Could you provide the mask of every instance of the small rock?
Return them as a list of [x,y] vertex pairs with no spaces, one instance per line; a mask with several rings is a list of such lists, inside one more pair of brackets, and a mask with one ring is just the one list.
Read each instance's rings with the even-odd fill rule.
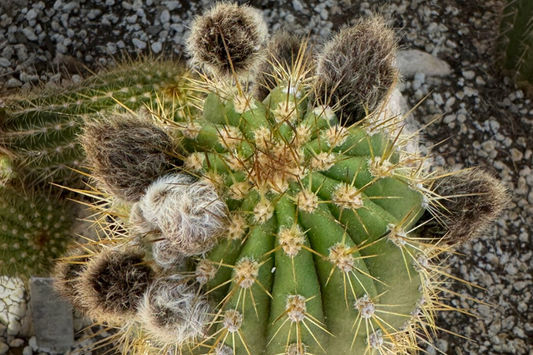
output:
[[7,353],[9,349],[9,346],[6,344],[2,342],[0,342],[0,355],[3,355]]
[[169,10],[165,10],[167,9],[163,10],[160,16],[160,22],[164,24],[164,23],[168,23],[170,20],[170,14]]
[[25,18],[29,21],[35,20],[37,18],[38,14],[37,10],[33,9],[30,9],[26,14]]
[[147,43],[137,38],[133,38],[135,39],[132,39],[132,43],[136,46],[135,47],[141,50],[145,49],[147,45],[145,44]]
[[12,347],[16,348],[22,346],[24,344],[24,340],[19,338],[14,338],[9,342],[9,346]]
[[491,318],[491,309],[489,306],[485,305],[479,305],[477,308],[480,315],[486,318]]
[[12,78],[8,80],[5,85],[7,88],[11,88],[20,87],[22,86],[22,82],[21,82],[15,78]]
[[517,291],[522,291],[526,286],[526,282],[524,281],[517,281],[513,283],[513,288]]
[[471,70],[467,70],[469,71],[462,71],[462,74],[465,79],[470,80],[474,78],[475,76],[475,72]]
[[443,122],[446,124],[448,124],[454,121],[455,121],[456,117],[456,115],[452,114],[448,114],[450,115],[446,115],[443,119]]
[[29,346],[25,346],[23,350],[22,355],[33,355],[33,352],[31,347]]
[[59,53],[66,54],[68,50],[66,46],[62,43],[57,43],[56,45],[56,49]]
[[293,7],[296,12],[299,12],[303,10],[303,6],[299,0],[293,0]]
[[92,11],[91,9],[87,15],[87,18],[91,20],[95,20],[96,18],[102,14],[102,11],[98,9],[93,9]]
[[160,53],[162,49],[162,45],[161,42],[154,42],[151,46],[152,51],[155,53]]
[[29,27],[25,27],[22,31],[23,33],[29,41],[37,41],[38,39],[38,38],[33,28]]
[[481,148],[486,152],[488,153],[492,152],[495,148],[496,144],[494,140],[490,140],[486,141],[481,144]]
[[6,68],[10,66],[11,64],[9,60],[5,58],[1,57],[0,58],[0,67],[2,67]]
[[444,104],[444,101],[441,94],[440,93],[436,93],[432,95],[434,101],[436,105],[440,105],[439,106]]
[[512,147],[510,151],[512,160],[516,162],[517,161],[521,161],[523,158],[523,153],[517,149]]
[[519,327],[514,326],[516,327],[513,328],[513,332],[517,337],[521,338],[525,338],[525,334],[523,330]]
[[448,76],[451,72],[451,68],[446,62],[425,52],[418,50],[406,50],[402,51],[399,51],[397,57],[397,64],[401,74],[405,77],[412,77],[418,72],[425,74],[427,76]]
[[33,336],[29,339],[28,343],[30,347],[31,347],[33,351],[38,351],[38,347],[36,338],[37,337]]
[[468,86],[465,86],[463,90],[464,91],[464,95],[468,97],[477,96],[478,94],[478,90],[475,89]]
[[171,11],[172,11],[179,7],[180,3],[179,2],[174,0],[175,1],[170,1],[164,2],[164,4],[170,12]]

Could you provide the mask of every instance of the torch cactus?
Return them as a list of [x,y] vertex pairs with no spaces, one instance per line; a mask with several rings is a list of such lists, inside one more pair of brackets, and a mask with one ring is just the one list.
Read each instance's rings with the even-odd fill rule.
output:
[[[4,151],[13,157],[13,167],[18,174],[18,179],[23,179],[26,184],[33,184],[44,181],[72,185],[75,180],[79,180],[80,174],[74,171],[82,169],[84,160],[84,153],[77,141],[76,137],[79,132],[84,117],[98,117],[98,113],[109,111],[117,112],[138,109],[157,101],[157,94],[161,96],[175,93],[179,89],[184,67],[171,62],[147,58],[142,61],[125,63],[116,68],[104,72],[79,83],[73,83],[66,87],[51,89],[46,87],[30,92],[21,92],[7,97],[5,107],[0,108],[0,151]],[[181,101],[182,109],[185,103]]]
[[[81,254],[63,259],[56,270],[59,291],[93,318],[122,328],[122,351],[140,354],[287,355],[322,354],[406,354],[416,350],[419,337],[432,331],[433,313],[441,307],[437,297],[444,272],[439,266],[439,254],[472,235],[454,226],[453,213],[441,218],[459,200],[463,209],[483,202],[487,216],[470,215],[478,232],[498,213],[505,198],[503,188],[489,176],[480,174],[473,196],[466,182],[469,175],[426,171],[423,157],[403,149],[407,137],[390,133],[397,120],[379,120],[377,113],[397,75],[394,65],[394,34],[378,19],[363,20],[351,28],[340,31],[318,57],[316,64],[305,43],[281,33],[264,54],[266,27],[255,9],[223,2],[195,21],[188,44],[194,66],[206,70],[188,84],[198,92],[196,101],[203,100],[203,111],[172,122],[159,112],[137,114],[134,118],[112,113],[88,124],[80,137],[97,186],[109,202],[101,213],[112,215],[121,226],[111,225],[102,241],[83,247]],[[454,193],[450,184],[459,184],[466,199]],[[260,67],[255,86],[247,81]],[[459,229],[461,236],[449,235]]]

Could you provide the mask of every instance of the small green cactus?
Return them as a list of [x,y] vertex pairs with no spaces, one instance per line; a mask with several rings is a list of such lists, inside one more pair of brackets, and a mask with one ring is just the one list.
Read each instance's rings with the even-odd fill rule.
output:
[[529,0],[509,0],[504,8],[500,27],[500,45],[503,56],[503,67],[514,72],[519,85],[523,85],[529,92],[533,92],[533,3]]
[[[132,120],[145,132],[157,132],[162,141],[151,143],[129,125],[117,125],[124,117],[110,112],[86,129],[81,138],[97,183],[108,203],[102,214],[115,218],[101,242],[91,244],[58,263],[58,287],[64,295],[95,319],[121,328],[123,353],[202,355],[410,354],[418,349],[417,340],[433,331],[433,313],[442,308],[438,298],[444,272],[439,265],[439,255],[484,226],[499,212],[506,193],[490,176],[478,173],[474,189],[467,182],[471,175],[428,173],[421,155],[405,151],[406,137],[391,135],[389,130],[396,120],[379,121],[373,110],[380,106],[394,80],[392,33],[377,18],[359,22],[355,28],[343,30],[319,56],[317,69],[305,42],[295,46],[293,38],[277,39],[269,54],[260,55],[261,40],[251,46],[241,38],[254,39],[264,25],[246,8],[221,3],[195,22],[189,46],[195,64],[210,71],[193,82],[198,95],[193,101],[203,101],[202,114],[193,113],[174,121],[163,118],[173,116],[167,105],[147,118],[145,113]],[[484,215],[467,214],[473,229],[457,228],[453,201],[459,201],[461,210],[482,203]],[[267,85],[268,95],[261,101],[252,95],[263,91],[247,83],[253,68],[266,68],[255,85]],[[434,222],[446,222],[444,236],[423,227]],[[124,162],[115,157],[130,157],[132,149],[147,160],[134,158]],[[134,190],[124,194],[124,182],[137,180]],[[333,47],[345,54],[332,63]],[[467,198],[461,200],[452,189],[454,184]],[[383,78],[370,78],[377,65]],[[110,135],[94,134],[112,126]],[[83,265],[69,268],[72,259]],[[379,43],[374,53],[368,43]],[[329,63],[343,74],[327,67]]]
[[156,92],[162,100],[164,95],[175,95],[175,91],[183,87],[182,82],[183,67],[170,61],[155,61],[149,57],[141,61],[124,63],[116,68],[90,78],[80,83],[54,89],[44,88],[38,91],[24,92],[5,98],[6,106],[0,110],[0,149],[7,151],[14,157],[14,167],[26,184],[32,184],[43,181],[51,181],[57,183],[67,183],[82,176],[72,169],[82,170],[84,153],[77,141],[77,135],[80,131],[83,117],[94,116],[99,112],[136,110],[146,105],[157,101]]
[[9,186],[0,186],[0,273],[4,275],[17,276],[26,278],[30,276],[46,276],[50,272],[54,259],[60,256],[65,252],[67,244],[71,238],[69,231],[72,221],[65,203],[50,197],[44,192],[33,192],[23,193]]

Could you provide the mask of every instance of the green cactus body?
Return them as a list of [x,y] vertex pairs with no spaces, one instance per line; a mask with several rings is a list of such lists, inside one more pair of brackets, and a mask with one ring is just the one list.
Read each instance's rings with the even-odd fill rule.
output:
[[81,169],[84,157],[84,153],[76,139],[84,117],[107,111],[118,111],[127,109],[136,110],[148,104],[156,102],[158,93],[163,100],[164,93],[173,93],[181,84],[183,68],[171,62],[155,61],[148,59],[143,61],[127,63],[77,84],[55,89],[44,88],[36,92],[26,93],[22,92],[6,99],[7,104],[0,112],[0,144],[15,157],[14,161],[16,170],[21,172],[20,177],[30,184],[36,181],[52,181],[60,183],[79,177],[72,169]]
[[[80,139],[103,197],[94,204],[121,227],[104,225],[105,241],[86,249],[87,266],[68,267],[66,259],[58,269],[58,290],[92,318],[121,327],[124,353],[199,355],[401,355],[414,353],[434,328],[434,311],[444,308],[437,299],[445,272],[438,268],[438,255],[450,248],[444,243],[468,239],[471,230],[452,225],[469,221],[478,231],[500,212],[505,190],[484,175],[427,174],[422,155],[403,150],[410,137],[391,134],[399,120],[380,118],[377,111],[360,118],[364,105],[378,106],[395,80],[393,33],[378,19],[361,20],[349,30],[339,32],[316,60],[297,38],[279,38],[272,44],[274,56],[263,61],[261,77],[270,87],[261,87],[261,102],[250,93],[259,91],[248,87],[248,73],[262,57],[257,49],[264,45],[266,27],[256,9],[222,2],[197,19],[187,45],[195,62],[209,70],[190,82],[191,101],[198,110],[176,114],[175,104],[162,105],[141,119],[108,112],[99,122],[87,124]],[[453,214],[454,193],[450,201],[440,202],[439,190],[449,195],[455,185],[460,185],[466,197]],[[445,218],[455,235],[427,233]],[[484,206],[489,215],[474,221],[471,206]],[[471,175],[479,182],[475,189],[467,188]],[[99,134],[114,123],[112,135]],[[431,191],[438,178],[443,185]],[[117,287],[92,287],[103,283]],[[165,144],[153,144],[154,136]],[[166,157],[180,158],[177,164]]]
[[201,263],[209,262],[219,270],[204,285],[217,315],[210,329],[211,337],[197,344],[198,353],[222,353],[223,343],[235,354],[362,354],[381,345],[388,348],[400,342],[395,339],[411,320],[423,296],[420,277],[413,264],[420,251],[410,245],[407,233],[424,211],[424,197],[413,180],[413,168],[404,166],[403,157],[385,132],[372,131],[363,124],[347,128],[338,125],[336,116],[329,110],[308,106],[304,93],[288,94],[287,83],[280,83],[262,103],[249,98],[245,110],[235,111],[235,102],[247,99],[222,100],[212,93],[206,98],[202,119],[195,121],[196,131],[187,124],[177,134],[186,150],[185,169],[190,173],[211,181],[230,207],[230,231]]
[[500,44],[504,59],[503,64],[504,68],[512,71],[516,73],[518,83],[523,85],[531,91],[533,80],[533,2],[526,0],[518,0],[514,1],[508,1],[503,11],[503,16],[501,22],[501,27]]
[[36,192],[26,195],[22,194],[10,187],[0,187],[0,241],[1,245],[0,258],[0,271],[3,275],[7,275],[24,277],[44,275],[48,274],[53,263],[53,259],[62,255],[70,238],[69,230],[72,222],[69,218],[69,213],[65,203],[60,203],[42,194]]

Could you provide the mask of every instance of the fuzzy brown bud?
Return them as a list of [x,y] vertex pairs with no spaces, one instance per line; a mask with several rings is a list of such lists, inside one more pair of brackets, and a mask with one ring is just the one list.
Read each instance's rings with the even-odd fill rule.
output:
[[339,105],[342,119],[345,125],[350,125],[364,117],[367,110],[370,112],[376,109],[384,100],[397,79],[398,71],[395,65],[395,54],[397,46],[393,31],[387,27],[384,20],[378,17],[360,20],[355,25],[340,30],[333,39],[328,42],[318,58],[316,96],[318,101],[329,106]]
[[164,130],[153,123],[150,119],[133,114],[123,115],[118,114],[104,117],[97,121],[86,123],[83,134],[79,137],[86,152],[88,162],[92,169],[92,175],[106,192],[110,193],[125,201],[132,202],[138,201],[150,184],[158,177],[172,168],[172,164],[180,165],[180,161],[171,157],[166,153],[173,152],[172,138]]
[[240,5],[232,3],[218,3],[203,15],[196,18],[191,29],[191,34],[187,42],[187,49],[192,57],[193,62],[199,64],[216,75],[225,75],[240,74],[251,69],[260,57],[268,35],[267,27],[259,10],[250,7],[246,5]]
[[[254,95],[259,101],[263,101],[274,87],[278,85],[275,79],[279,75],[275,72],[275,68],[280,67],[285,71],[289,71],[297,61],[298,56],[306,56],[310,55],[310,51],[308,47],[303,44],[307,41],[303,37],[284,31],[278,31],[271,38],[267,47],[266,56],[257,69],[257,75],[254,90]],[[300,51],[305,51],[305,53],[300,53]]]
[[102,252],[91,258],[87,266],[86,271],[82,273],[79,282],[80,299],[88,316],[94,319],[115,323],[120,323],[135,316],[138,305],[146,290],[152,282],[154,277],[154,271],[144,262],[142,253],[132,250],[125,250],[111,249]]
[[444,241],[451,244],[462,243],[480,236],[501,213],[508,200],[507,192],[501,183],[489,174],[479,169],[461,171],[445,176],[436,181],[433,191],[439,197],[436,202],[437,218],[442,224],[435,227],[435,223],[429,223],[423,227],[422,235],[431,237],[443,235]]

